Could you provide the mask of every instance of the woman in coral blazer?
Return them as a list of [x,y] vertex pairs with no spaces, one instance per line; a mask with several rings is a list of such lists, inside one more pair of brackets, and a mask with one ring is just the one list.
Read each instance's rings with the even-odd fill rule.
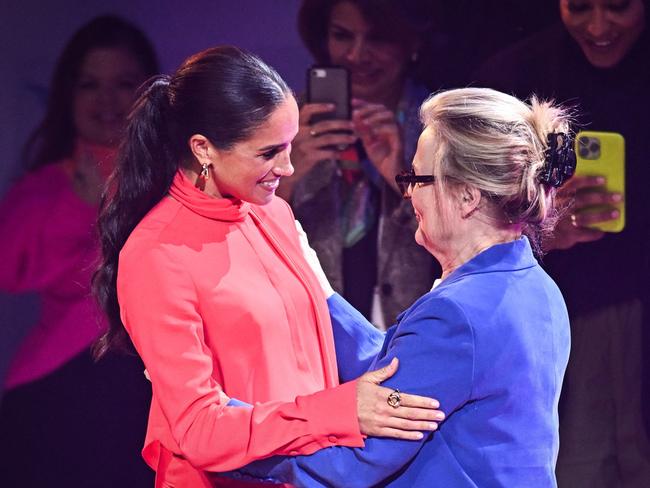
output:
[[[431,399],[412,396],[405,399],[407,407],[398,413],[385,403],[391,390],[372,384],[393,373],[394,368],[382,376],[339,385],[332,330],[325,298],[311,269],[302,256],[296,228],[289,206],[273,195],[281,178],[293,172],[288,156],[298,125],[298,109],[293,96],[278,74],[255,57],[232,47],[212,48],[189,58],[173,76],[154,79],[135,106],[113,184],[100,221],[104,259],[95,286],[111,321],[111,328],[100,347],[105,349],[127,340],[125,329],[146,366],[154,391],[143,457],[157,473],[157,486],[193,487],[224,486],[234,482],[218,478],[210,472],[229,470],[272,454],[309,454],[326,446],[363,446],[363,434],[415,439],[423,437],[420,431],[437,427],[433,421],[440,415]],[[242,402],[253,404],[253,408],[235,407]]]

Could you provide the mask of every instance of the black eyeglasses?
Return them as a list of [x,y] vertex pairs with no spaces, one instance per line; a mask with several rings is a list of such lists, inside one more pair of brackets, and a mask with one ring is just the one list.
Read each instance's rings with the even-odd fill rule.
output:
[[432,184],[435,180],[435,175],[416,175],[413,168],[409,169],[411,170],[401,172],[401,173],[395,176],[395,180],[404,198],[410,198],[409,190],[411,185],[418,184]]

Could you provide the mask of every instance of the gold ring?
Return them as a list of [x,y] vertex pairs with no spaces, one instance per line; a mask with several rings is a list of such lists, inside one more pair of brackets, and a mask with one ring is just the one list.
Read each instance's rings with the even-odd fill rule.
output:
[[401,402],[401,398],[399,390],[395,389],[393,392],[388,395],[387,401],[388,405],[394,408],[398,408],[400,406]]

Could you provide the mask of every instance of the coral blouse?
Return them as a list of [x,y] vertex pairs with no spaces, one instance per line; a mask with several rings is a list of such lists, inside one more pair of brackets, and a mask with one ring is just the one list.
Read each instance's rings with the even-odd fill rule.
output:
[[[135,228],[120,253],[117,284],[122,320],[146,366],[152,381],[153,397],[143,456],[149,465],[157,471],[157,486],[219,486],[231,483],[207,473],[235,469],[254,460],[274,454],[309,454],[323,447],[335,445],[363,446],[356,413],[356,387],[353,381],[339,386],[332,330],[325,298],[312,271],[302,256],[291,210],[279,197],[262,207],[235,200],[210,198],[200,191],[179,171],[168,194]],[[227,405],[231,397],[254,405],[250,408]]]

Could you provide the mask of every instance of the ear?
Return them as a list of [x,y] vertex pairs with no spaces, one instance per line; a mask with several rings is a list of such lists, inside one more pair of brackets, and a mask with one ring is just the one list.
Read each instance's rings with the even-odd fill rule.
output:
[[460,186],[459,199],[462,219],[468,218],[478,209],[481,202],[481,192],[474,185],[464,184]]
[[200,134],[195,134],[190,137],[188,142],[191,152],[200,165],[206,164],[210,165],[214,162],[217,155],[216,149],[206,137]]

